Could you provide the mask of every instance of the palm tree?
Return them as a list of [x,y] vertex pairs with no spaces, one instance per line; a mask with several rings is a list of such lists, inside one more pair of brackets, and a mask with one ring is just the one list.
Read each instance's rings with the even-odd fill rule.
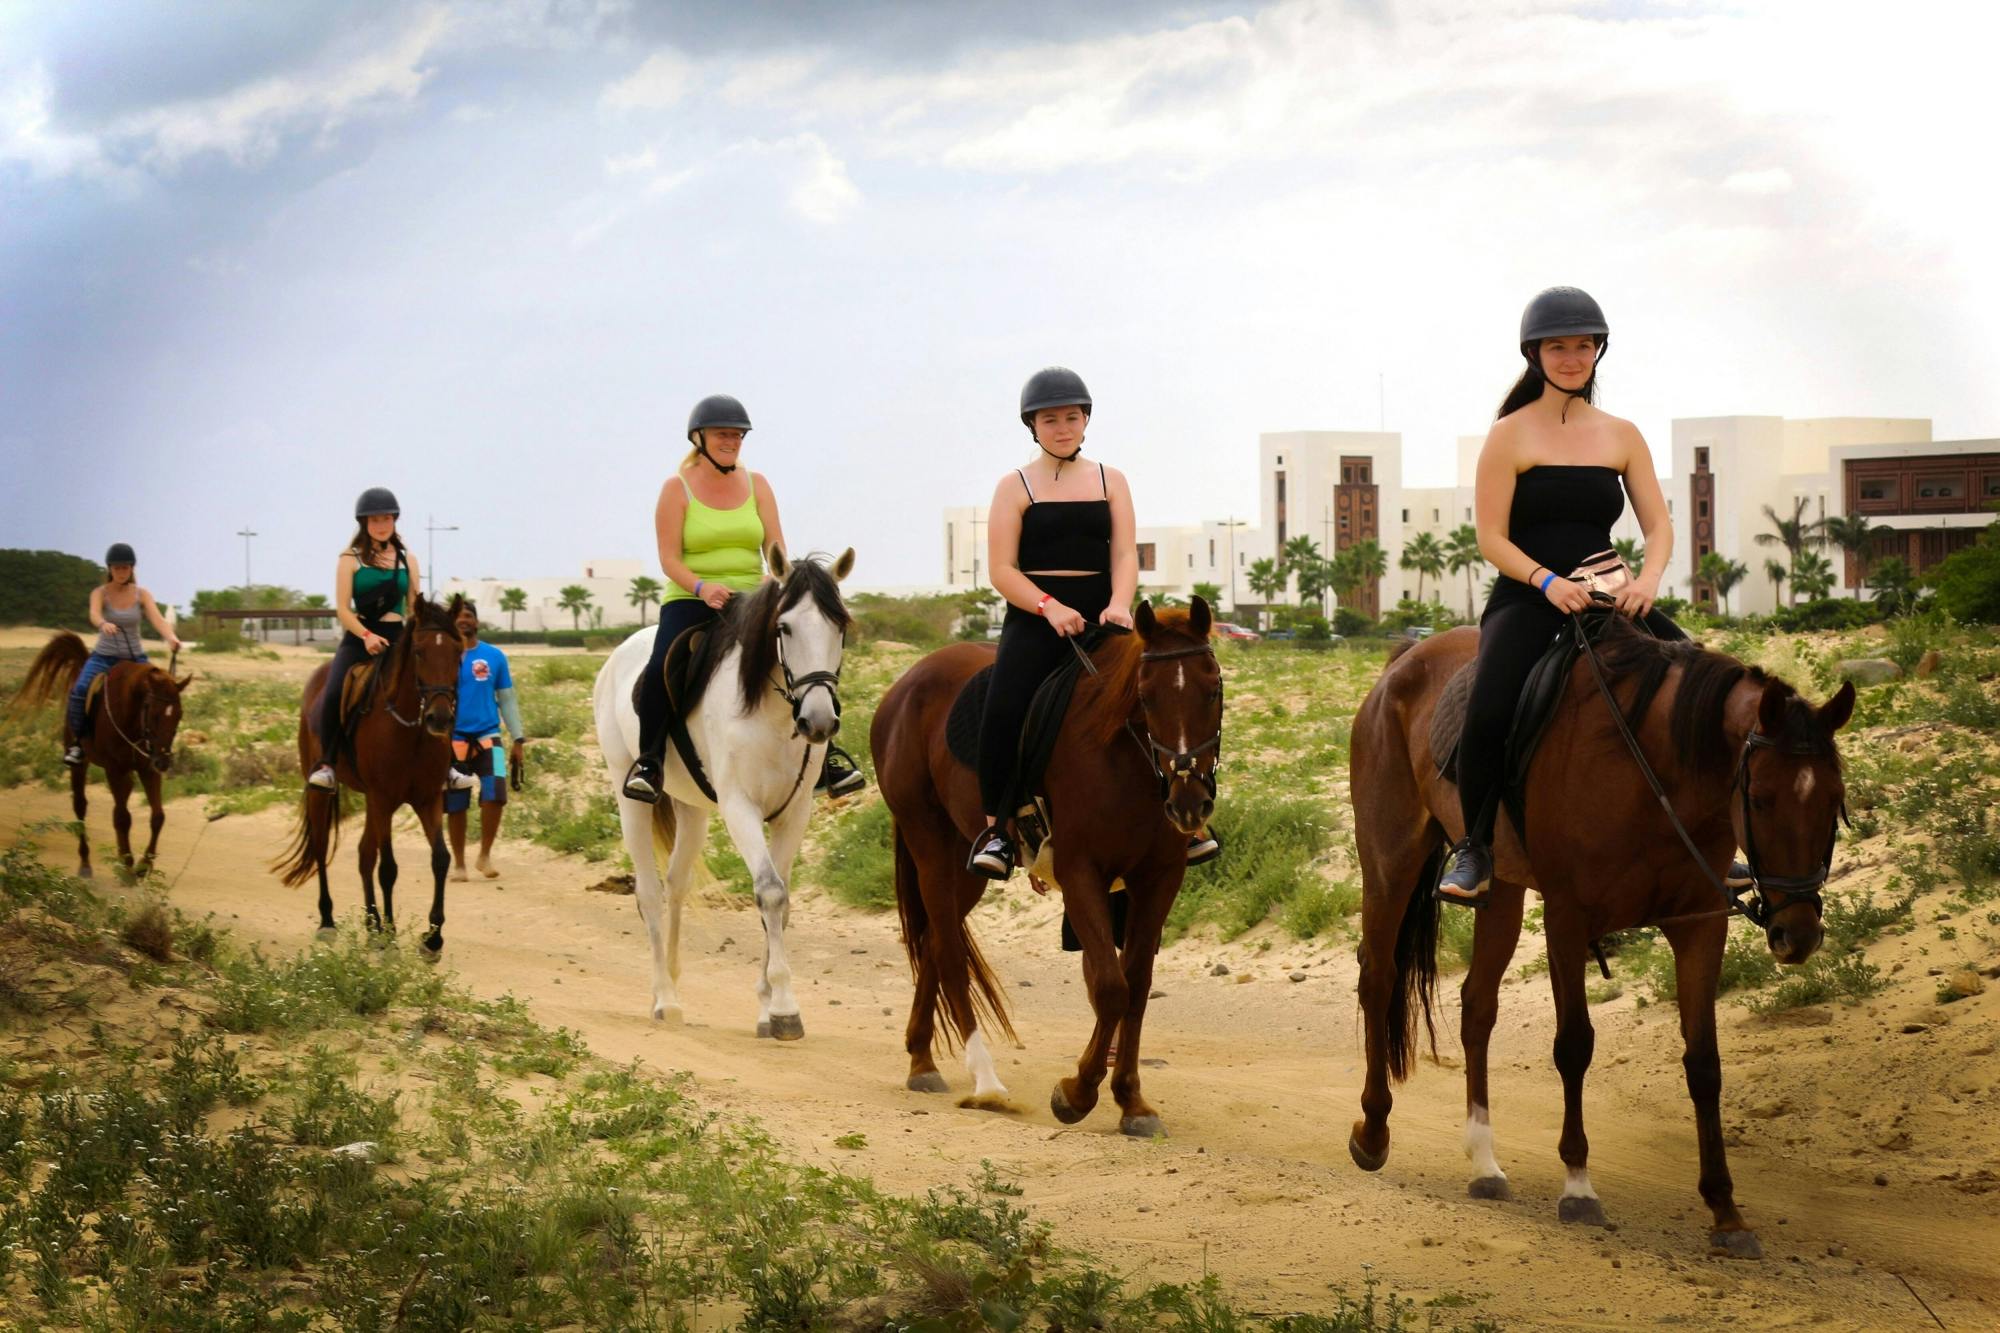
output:
[[1895,613],[1906,611],[1915,603],[1918,584],[1916,576],[1903,557],[1891,555],[1873,566],[1873,584],[1877,604]]
[[1613,543],[1613,549],[1631,570],[1636,572],[1643,568],[1645,549],[1637,538],[1617,538]]
[[657,580],[642,574],[632,579],[627,592],[628,603],[638,608],[641,618],[641,628],[646,625],[647,606],[658,602],[662,586]]
[[1866,516],[1857,514],[1848,516],[1833,516],[1822,521],[1825,538],[1855,560],[1857,567],[1855,594],[1858,601],[1861,588],[1868,586],[1873,544],[1876,534],[1883,530],[1872,524]]
[[562,609],[571,612],[573,619],[573,628],[580,630],[580,619],[583,612],[591,606],[592,596],[588,589],[582,585],[567,585],[560,590],[558,606]]
[[1427,575],[1441,578],[1446,566],[1445,549],[1430,532],[1421,532],[1406,545],[1399,559],[1399,567],[1417,572],[1419,581],[1416,601],[1424,602],[1424,580]]
[[1827,597],[1834,585],[1834,572],[1829,560],[1816,552],[1802,551],[1793,561],[1790,574],[1794,599],[1803,594],[1809,601]]
[[514,632],[516,628],[515,615],[527,607],[527,596],[526,591],[514,586],[501,591],[498,608],[509,615],[509,633]]
[[[1758,544],[1767,546],[1782,545],[1788,553],[1790,565],[1796,570],[1800,555],[1808,545],[1818,545],[1823,540],[1821,520],[1808,521],[1803,517],[1808,503],[1804,497],[1794,497],[1794,507],[1791,519],[1781,518],[1771,505],[1764,505],[1761,509],[1771,525],[1773,531],[1756,534],[1754,539]],[[1794,576],[1792,592],[1793,604],[1801,590]]]
[[1774,558],[1767,558],[1764,564],[1764,572],[1774,585],[1774,605],[1778,602],[1782,595],[1782,585],[1789,576],[1789,569],[1784,563]]
[[1473,620],[1473,575],[1485,562],[1479,547],[1476,526],[1468,523],[1460,525],[1450,534],[1445,546],[1448,567],[1452,573],[1464,572],[1467,580],[1467,620]]
[[1731,560],[1717,552],[1709,552],[1703,556],[1697,567],[1696,578],[1712,587],[1722,605],[1724,614],[1728,614],[1727,599],[1731,591],[1749,573],[1748,568],[1743,562]]
[[1334,587],[1334,573],[1339,560],[1329,561],[1319,556],[1316,551],[1311,556],[1296,566],[1296,583],[1300,606],[1310,601],[1319,604],[1322,615],[1326,612],[1324,597],[1326,592]]
[[1279,570],[1276,560],[1269,558],[1255,560],[1250,566],[1247,577],[1248,585],[1254,596],[1258,598],[1261,605],[1268,606],[1282,592],[1284,585],[1284,574]]
[[[1321,558],[1317,545],[1309,536],[1297,535],[1285,542],[1278,553],[1278,566],[1287,579],[1306,567],[1313,561]],[[1304,591],[1300,590],[1300,602],[1304,601]]]

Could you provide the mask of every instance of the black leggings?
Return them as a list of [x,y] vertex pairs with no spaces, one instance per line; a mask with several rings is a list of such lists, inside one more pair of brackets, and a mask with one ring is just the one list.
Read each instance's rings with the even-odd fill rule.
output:
[[659,622],[650,657],[642,681],[639,700],[640,750],[642,755],[658,759],[663,755],[669,710],[669,705],[663,671],[667,653],[674,639],[687,629],[714,620],[719,614],[698,598],[682,598],[666,602],[661,606]]
[[[340,741],[339,704],[344,679],[352,667],[372,659],[360,637],[349,632],[343,634],[333,656],[325,689],[319,702],[315,725],[323,763],[335,763],[335,748]],[[392,648],[404,625],[403,621],[364,621],[364,627],[376,635],[388,640]]]
[[[1508,593],[1504,583],[1489,602],[1481,620],[1476,672],[1460,743],[1458,781],[1462,815],[1471,841],[1491,846],[1496,821],[1507,737],[1528,675],[1567,618],[1541,595],[1528,589],[1526,596]],[[1655,609],[1641,623],[1658,638],[1677,640],[1687,637],[1668,617]]]
[[[979,733],[978,768],[982,807],[987,815],[1003,819],[1014,812],[1003,809],[1017,767],[1022,727],[1034,692],[1073,651],[1040,615],[1010,605],[1005,615]],[[1110,602],[1110,576],[1106,573],[1083,576],[1030,576],[1035,585],[1094,624]]]

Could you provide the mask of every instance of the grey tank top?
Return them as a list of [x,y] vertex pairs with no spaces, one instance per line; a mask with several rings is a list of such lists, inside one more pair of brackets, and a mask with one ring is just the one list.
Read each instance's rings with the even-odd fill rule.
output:
[[139,630],[142,614],[141,604],[136,598],[131,606],[122,610],[106,604],[104,608],[104,619],[118,628],[118,634],[106,634],[100,630],[93,652],[107,657],[134,660],[144,656]]

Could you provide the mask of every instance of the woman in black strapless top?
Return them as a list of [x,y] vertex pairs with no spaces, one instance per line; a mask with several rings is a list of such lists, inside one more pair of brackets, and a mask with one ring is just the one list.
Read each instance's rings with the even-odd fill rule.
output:
[[1617,596],[1618,608],[1663,637],[1684,637],[1653,605],[1672,552],[1672,525],[1646,443],[1635,426],[1594,407],[1595,368],[1608,343],[1608,327],[1596,302],[1576,288],[1552,288],[1533,299],[1522,319],[1519,343],[1528,368],[1503,404],[1480,457],[1474,494],[1480,550],[1500,573],[1481,619],[1477,666],[1459,750],[1458,780],[1465,835],[1438,887],[1442,898],[1477,904],[1491,886],[1492,844],[1505,739],[1526,677],[1568,614],[1589,604],[1588,592],[1565,576],[1612,546],[1610,533],[1628,494],[1645,533],[1645,566]]
[[1015,812],[1002,808],[1012,778],[1022,725],[1033,693],[1069,652],[1063,641],[1095,621],[1129,628],[1137,575],[1136,530],[1130,493],[1122,473],[1101,465],[1076,467],[1093,402],[1082,380],[1072,371],[1052,366],[1030,377],[1021,394],[1020,415],[1040,449],[1035,460],[1004,475],[996,487],[988,522],[990,581],[1008,603],[980,730],[978,773],[988,828],[975,841],[967,866],[988,879],[1006,879],[1015,867],[1014,843],[1000,825]]

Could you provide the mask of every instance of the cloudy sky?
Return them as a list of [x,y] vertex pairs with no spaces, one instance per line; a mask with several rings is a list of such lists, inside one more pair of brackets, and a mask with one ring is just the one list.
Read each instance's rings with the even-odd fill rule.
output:
[[114,538],[139,546],[145,578],[166,601],[242,579],[241,526],[255,527],[255,577],[319,590],[363,485],[395,487],[412,528],[437,515],[439,573],[515,577],[570,573],[587,557],[650,553],[650,507],[696,397],[727,390],[751,406],[751,464],[771,473],[795,547],[859,550],[858,582],[905,585],[940,577],[940,506],[981,501],[1026,448],[1014,401],[1026,373],[1053,361],[1082,370],[1099,400],[1088,448],[1130,474],[1143,524],[1254,513],[1257,432],[1305,428],[1401,429],[1413,482],[1448,482],[1455,436],[1482,430],[1515,368],[1514,326],[1527,295],[1559,281],[1593,290],[1614,323],[1605,405],[1636,420],[1663,453],[1671,417],[1732,413],[1930,416],[1939,438],[2000,435],[2000,246],[1996,246],[1990,8],[1976,5],[1495,0],[1011,3],[508,0],[410,5],[131,2],[0,7],[0,543],[97,554]]

